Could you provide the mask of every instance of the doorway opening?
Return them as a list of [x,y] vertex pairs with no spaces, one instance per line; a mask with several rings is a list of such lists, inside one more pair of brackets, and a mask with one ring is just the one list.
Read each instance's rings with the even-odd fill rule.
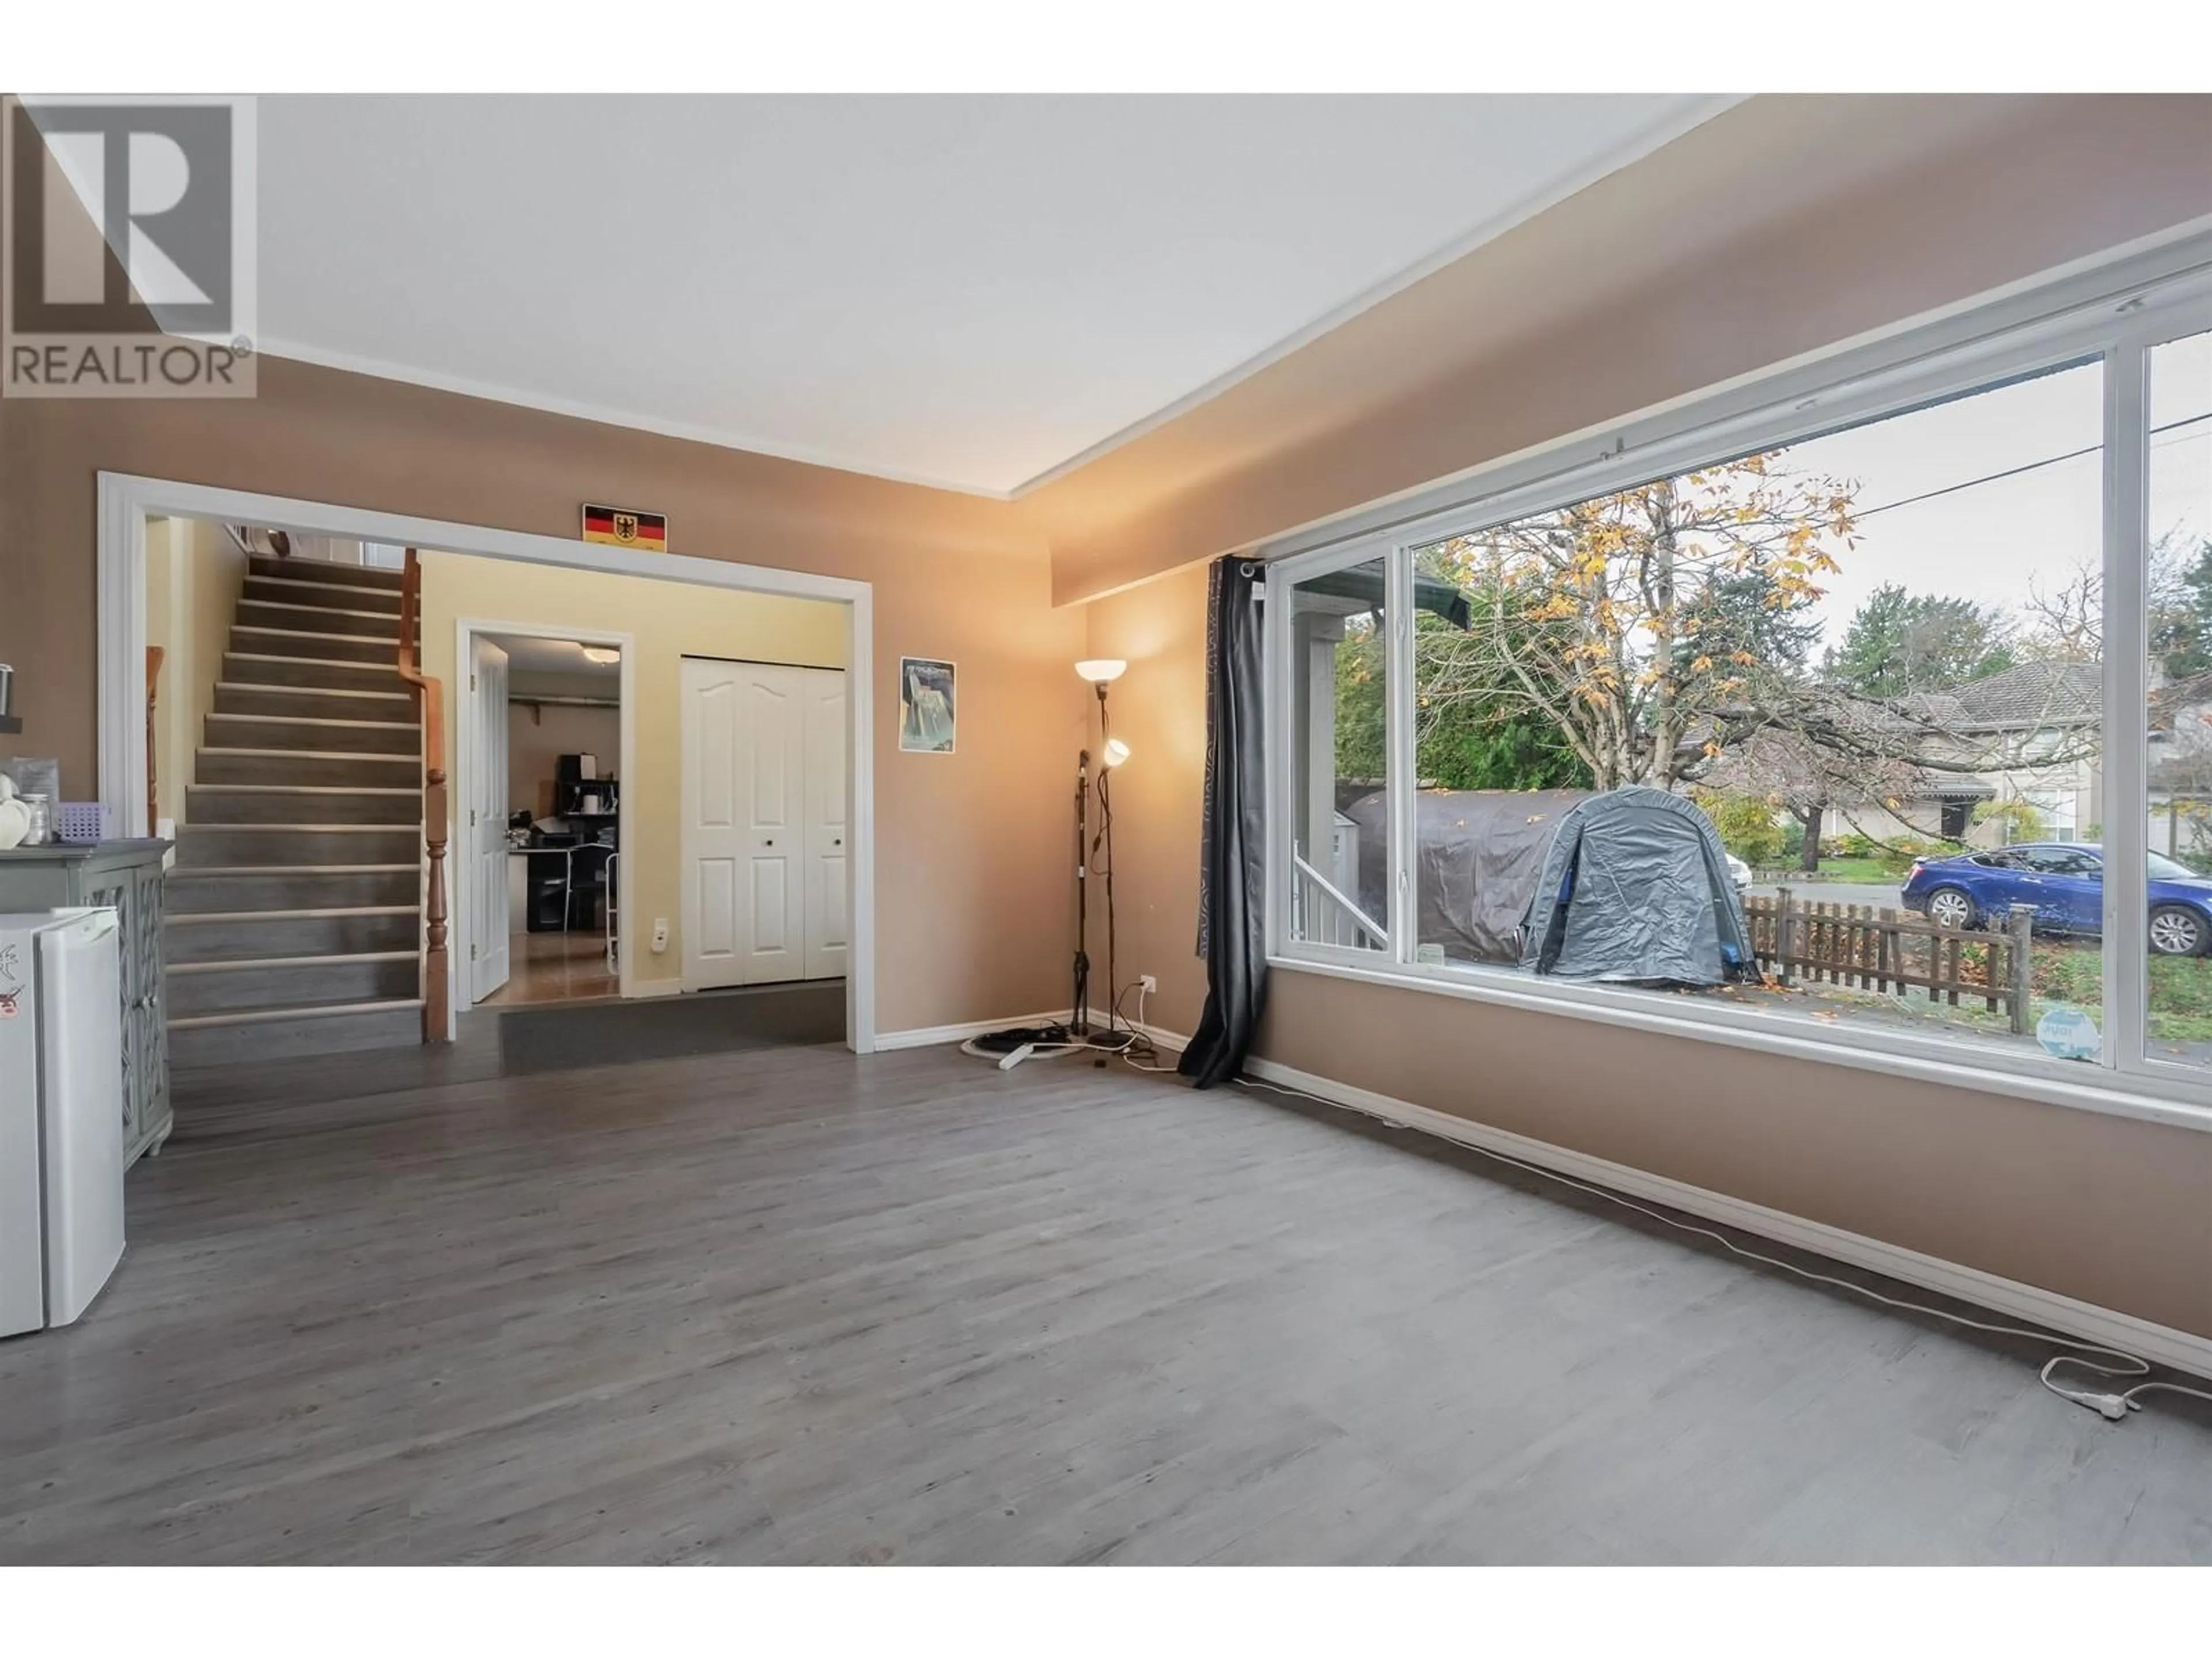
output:
[[[360,575],[317,578],[380,586],[384,550],[421,549],[423,565],[450,558],[490,570],[493,598],[422,612],[419,642],[424,670],[445,681],[447,748],[469,756],[456,772],[447,814],[447,878],[438,892],[451,923],[443,973],[428,971],[440,939],[425,893],[417,1009],[424,1038],[456,1035],[459,1012],[471,1006],[467,946],[484,945],[472,927],[463,851],[473,747],[463,710],[464,638],[472,631],[582,641],[592,632],[569,619],[611,620],[592,599],[546,617],[537,603],[568,584],[604,575],[632,578],[650,617],[682,621],[704,612],[712,600],[744,596],[757,601],[771,641],[790,635],[793,606],[835,650],[809,664],[844,670],[844,832],[841,869],[846,934],[842,1020],[845,1046],[863,1054],[875,1048],[872,839],[872,589],[864,581],[617,546],[107,472],[99,478],[100,799],[121,823],[150,823],[147,557],[149,527],[174,518],[250,526],[293,539],[295,552],[308,538],[357,544]],[[623,678],[617,840],[601,904],[614,908],[616,981],[623,999],[673,996],[684,989],[676,811],[667,811],[665,833],[635,821],[644,757],[659,745],[666,753],[658,797],[675,809],[681,781],[675,708],[683,654],[747,659],[791,654],[727,631],[654,649],[633,617],[614,630]],[[665,691],[670,718],[639,731],[639,701]],[[371,666],[369,650],[317,645],[320,653]],[[647,672],[637,662],[644,656],[665,664]]]
[[618,896],[623,825],[623,673],[626,639],[482,630],[470,638],[466,720],[469,742],[459,776],[465,833],[464,902],[477,906],[473,958],[465,965],[471,1006],[501,1008],[611,1000],[620,996],[620,954],[629,947]]

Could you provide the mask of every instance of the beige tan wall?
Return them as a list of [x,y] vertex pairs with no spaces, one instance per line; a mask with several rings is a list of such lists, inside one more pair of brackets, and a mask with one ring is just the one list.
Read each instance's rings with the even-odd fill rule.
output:
[[2201,1334],[2212,1335],[2212,1134],[1662,1036],[1292,971],[1273,975],[1260,1048],[1271,1059],[1318,1074],[1735,1196]]
[[[264,361],[258,398],[220,404],[0,400],[0,659],[15,665],[24,732],[0,738],[0,752],[59,756],[67,778],[95,781],[94,514],[97,472],[104,469],[573,538],[586,495],[668,512],[675,557],[717,558],[869,580],[875,596],[876,784],[879,1028],[889,1030],[998,1018],[1035,1010],[1064,981],[1073,910],[1066,880],[1066,767],[1082,739],[1083,691],[1067,665],[1083,652],[1082,614],[1051,607],[1046,548],[1009,505],[860,477],[274,359]],[[961,736],[955,756],[902,755],[895,748],[896,663],[900,654],[953,659],[961,665]]]
[[[1206,569],[1200,565],[1088,606],[1090,654],[1126,659],[1129,669],[1111,688],[1113,732],[1130,743],[1132,758],[1115,774],[1118,981],[1124,987],[1147,972],[1158,976],[1160,990],[1147,1004],[1146,1019],[1171,1031],[1192,1031],[1205,995],[1204,968],[1194,954],[1206,715],[1205,655]],[[1103,928],[1093,937],[1094,976],[1103,985]]]
[[[217,525],[187,519],[164,519],[149,523],[147,538],[147,642],[165,651],[157,688],[154,742],[158,816],[182,824],[188,821],[187,784],[193,781],[197,750],[205,740],[205,727],[247,568],[246,557]],[[97,794],[96,774],[79,772],[82,791],[70,799],[90,799]]]
[[622,775],[619,708],[509,702],[507,809],[543,817],[551,811],[552,788],[559,756],[587,753],[595,757],[599,776],[619,779]]
[[[636,936],[647,939],[656,921],[668,920],[671,939],[665,952],[636,951],[633,975],[639,984],[681,978],[683,921],[678,902],[680,830],[680,660],[685,654],[846,667],[846,608],[842,605],[558,568],[532,567],[522,581],[514,563],[481,557],[427,551],[422,555],[423,612],[422,650],[426,671],[457,690],[447,704],[447,755],[456,764],[467,670],[456,658],[459,623],[528,623],[628,634],[635,640],[633,740],[622,777]],[[466,783],[458,778],[453,799],[465,802]]]

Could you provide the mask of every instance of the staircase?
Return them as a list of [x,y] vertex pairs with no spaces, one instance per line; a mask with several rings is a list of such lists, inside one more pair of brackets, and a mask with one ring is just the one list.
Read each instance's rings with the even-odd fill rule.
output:
[[190,1066],[417,1043],[423,1039],[422,901],[423,784],[422,727],[414,697],[396,668],[403,600],[400,573],[311,561],[253,557],[236,611],[167,887],[166,986],[172,1064]]

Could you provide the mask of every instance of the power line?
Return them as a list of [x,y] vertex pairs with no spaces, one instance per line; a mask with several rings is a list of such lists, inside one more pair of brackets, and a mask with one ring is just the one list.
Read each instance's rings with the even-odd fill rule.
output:
[[[1851,514],[1854,522],[1893,509],[1956,493],[1974,487],[2020,476],[2072,459],[2100,453],[2101,444],[2076,450],[1875,507]],[[2148,435],[2154,436],[2212,420],[2212,410],[2150,428]]]

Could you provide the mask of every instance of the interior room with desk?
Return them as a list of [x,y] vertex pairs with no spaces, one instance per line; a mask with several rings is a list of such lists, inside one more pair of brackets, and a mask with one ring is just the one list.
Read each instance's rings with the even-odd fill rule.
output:
[[488,927],[486,944],[505,935],[505,945],[478,954],[497,959],[497,968],[478,975],[472,988],[475,1005],[489,1008],[617,996],[621,939],[614,882],[620,855],[621,652],[618,647],[534,635],[489,634],[478,636],[484,650],[475,676],[493,675],[491,685],[476,693],[489,717],[503,690],[505,732],[489,721],[475,728],[490,740],[476,763],[488,806],[499,781],[497,742],[504,743],[505,926]]

